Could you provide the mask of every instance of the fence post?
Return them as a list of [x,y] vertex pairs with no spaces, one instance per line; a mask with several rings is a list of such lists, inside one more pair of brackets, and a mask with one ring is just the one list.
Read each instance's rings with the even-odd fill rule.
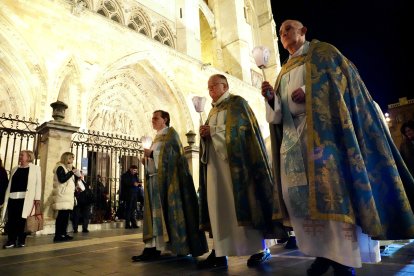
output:
[[198,190],[199,184],[199,147],[195,145],[195,141],[196,133],[195,133],[191,130],[186,134],[187,138],[187,141],[189,145],[184,147],[184,150],[186,158],[187,158],[190,172],[192,175],[195,188],[196,192]]
[[45,226],[43,231],[42,229],[42,234],[49,234],[54,233],[54,227],[55,221],[54,216],[54,212],[50,205],[53,203],[52,197],[53,183],[53,170],[56,164],[60,159],[61,154],[64,152],[70,151],[71,146],[72,134],[78,131],[79,128],[63,121],[64,115],[64,110],[68,106],[64,103],[59,101],[51,104],[54,110],[53,116],[54,120],[44,123],[37,128],[37,130],[41,135],[41,139],[39,147],[40,165],[42,173],[42,181],[43,185],[42,189],[43,193],[43,210],[45,221]]

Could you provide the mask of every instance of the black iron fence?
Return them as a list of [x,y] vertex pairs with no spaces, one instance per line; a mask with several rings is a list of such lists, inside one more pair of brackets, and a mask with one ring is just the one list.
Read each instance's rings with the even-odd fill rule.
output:
[[34,164],[38,164],[38,149],[40,142],[40,134],[35,130],[39,125],[38,121],[30,118],[26,121],[25,117],[20,118],[19,115],[14,116],[3,113],[0,118],[0,158],[2,159],[4,167],[9,174],[12,168],[18,165],[20,150],[30,150],[34,152],[35,156]]
[[[110,220],[114,219],[119,210],[119,191],[121,175],[128,170],[131,165],[137,165],[139,168],[139,173],[143,171],[140,161],[143,155],[143,149],[139,138],[116,135],[94,131],[75,132],[72,137],[71,152],[75,154],[75,166],[83,171],[86,176],[86,180],[95,194],[95,202],[93,210],[92,222],[98,223],[106,220]],[[11,169],[18,165],[20,150],[32,150],[35,155],[34,163],[39,164],[39,150],[41,134],[36,131],[39,125],[38,120],[28,119],[22,118],[18,115],[6,115],[3,113],[0,117],[0,157],[7,172],[10,173]]]
[[140,162],[143,152],[142,144],[138,138],[110,134],[97,131],[84,131],[75,133],[72,138],[71,152],[75,154],[75,167],[80,168],[86,176],[86,181],[94,192],[96,200],[93,210],[92,223],[99,223],[106,220],[112,220],[117,216],[122,216],[119,207],[119,191],[121,175],[128,170],[131,165],[141,166]]

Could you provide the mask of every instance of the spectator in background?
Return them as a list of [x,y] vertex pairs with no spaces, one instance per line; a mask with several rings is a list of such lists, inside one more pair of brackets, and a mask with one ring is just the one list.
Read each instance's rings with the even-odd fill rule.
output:
[[[0,210],[4,203],[5,193],[8,186],[8,177],[7,172],[4,167],[1,158],[0,161]],[[2,235],[7,235],[7,218],[5,218],[4,226]]]
[[41,197],[41,171],[39,166],[32,164],[35,157],[33,152],[28,150],[22,150],[19,155],[19,165],[13,168],[11,172],[10,182],[6,189],[5,196],[2,200],[4,203],[1,216],[1,220],[4,222],[7,209],[8,240],[2,248],[24,247],[25,245],[26,234],[24,230],[27,216],[30,214],[36,201],[40,201]]
[[73,233],[78,233],[78,226],[81,219],[82,221],[82,232],[87,233],[89,232],[88,228],[89,222],[90,217],[91,207],[94,202],[94,194],[91,190],[88,183],[84,181],[84,176],[82,172],[81,173],[80,180],[82,184],[78,183],[75,190],[75,196],[77,204],[74,207],[72,214],[72,219]]
[[143,186],[142,181],[143,180],[139,179],[138,186],[138,194],[137,198],[138,204],[138,214],[137,216],[139,220],[143,219],[143,215],[144,199],[144,190]]
[[[113,220],[114,218],[113,210],[111,202],[110,186],[109,183],[105,183],[107,184],[103,184],[104,188],[104,202],[105,200],[104,207],[104,222]],[[104,179],[102,179],[102,183],[104,183]]]
[[0,208],[4,203],[4,201],[6,190],[8,186],[8,176],[3,164],[2,160],[0,158]]
[[76,184],[81,175],[79,170],[74,167],[73,168],[74,154],[70,152],[66,152],[61,155],[61,160],[56,165],[54,170],[53,191],[53,198],[54,202],[51,207],[58,212],[55,225],[55,233],[54,242],[61,242],[73,240],[73,237],[67,235],[67,228],[70,214],[74,207],[75,196],[74,196]]
[[106,190],[105,185],[103,184],[101,175],[97,175],[97,180],[96,184],[94,188],[94,194],[96,199],[95,201],[94,218],[94,222],[97,223],[103,223],[104,220],[107,207],[107,195],[105,194]]
[[412,176],[414,177],[414,121],[411,120],[406,122],[402,125],[400,130],[403,136],[403,141],[400,146],[400,149],[401,155],[405,162]]
[[125,229],[138,228],[137,222],[136,220],[135,213],[137,205],[138,189],[138,184],[139,182],[137,173],[139,168],[135,165],[132,165],[129,170],[124,173],[121,177],[121,181],[120,200],[124,202],[125,206]]

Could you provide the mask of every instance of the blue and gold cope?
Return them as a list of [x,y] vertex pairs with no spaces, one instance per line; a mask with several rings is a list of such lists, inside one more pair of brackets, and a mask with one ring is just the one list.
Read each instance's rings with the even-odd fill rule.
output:
[[[158,194],[160,199],[161,205],[155,204],[150,204],[149,188],[145,188],[143,236],[144,243],[154,237],[154,233],[162,233],[165,241],[168,241],[171,251],[178,255],[186,255],[190,254],[194,257],[202,255],[208,251],[207,241],[204,232],[199,229],[199,214],[198,201],[192,177],[190,173],[187,160],[177,132],[171,126],[165,135],[158,135],[154,141],[162,143],[160,151],[158,166],[157,179],[153,194]],[[146,175],[146,184],[150,183],[149,179],[149,175]],[[153,229],[153,221],[156,228],[158,229]]]
[[[260,129],[255,116],[248,104],[241,96],[231,95],[218,105],[212,108],[209,114],[209,119],[213,114],[223,110],[227,110],[225,133],[226,146],[228,154],[228,159],[233,188],[234,201],[238,224],[241,226],[250,226],[263,232],[265,238],[286,238],[287,234],[281,224],[276,222],[272,221],[272,201],[273,178],[271,174],[264,142]],[[201,228],[211,233],[211,229],[207,203],[207,165],[200,161],[200,188],[199,192],[200,202],[200,208]],[[207,140],[207,143],[212,142]]]
[[[333,220],[359,225],[363,232],[376,239],[408,239],[414,237],[414,181],[403,161],[376,107],[355,66],[332,45],[314,40],[311,44],[308,52],[300,56],[292,58],[283,66],[275,85],[276,91],[280,92],[279,85],[282,76],[298,66],[304,65],[307,73],[305,78],[306,92],[307,154],[308,163],[306,195],[308,201],[302,215],[312,219]],[[283,143],[293,147],[298,138],[291,121],[284,119],[283,138],[291,140]],[[280,147],[281,129],[279,125],[270,125],[272,139],[276,145],[273,149],[273,157],[278,159],[281,151],[286,150]],[[282,95],[282,114],[291,116],[289,111],[283,110],[288,105],[283,105],[283,93]],[[282,213],[275,213],[274,218],[282,218]]]

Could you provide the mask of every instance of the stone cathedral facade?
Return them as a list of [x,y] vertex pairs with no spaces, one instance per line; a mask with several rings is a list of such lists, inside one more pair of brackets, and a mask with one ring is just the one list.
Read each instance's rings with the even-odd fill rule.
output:
[[[197,133],[200,122],[200,115],[195,111],[192,101],[193,96],[203,96],[207,98],[206,108],[201,117],[206,120],[211,100],[208,93],[207,82],[210,75],[217,73],[225,74],[228,78],[231,92],[243,96],[250,104],[264,130],[266,130],[265,111],[259,88],[263,79],[262,71],[255,65],[251,50],[258,45],[266,45],[271,51],[270,61],[265,73],[268,80],[273,83],[280,65],[275,24],[273,19],[270,0],[0,0],[0,114],[36,118],[40,124],[53,123],[51,103],[59,101],[67,105],[64,118],[60,123],[70,134],[53,136],[49,125],[39,129],[48,132],[43,134],[42,146],[50,148],[39,151],[45,185],[45,203],[50,192],[52,179],[51,169],[63,151],[70,151],[71,130],[98,131],[113,135],[135,137],[154,136],[151,124],[152,111],[159,109],[167,110],[171,115],[171,124],[179,133],[184,145],[187,140],[185,135],[190,131]],[[193,173],[199,176],[195,165]],[[4,148],[0,155],[4,159]],[[197,134],[195,146],[199,143]],[[54,138],[48,142],[43,140]]]

